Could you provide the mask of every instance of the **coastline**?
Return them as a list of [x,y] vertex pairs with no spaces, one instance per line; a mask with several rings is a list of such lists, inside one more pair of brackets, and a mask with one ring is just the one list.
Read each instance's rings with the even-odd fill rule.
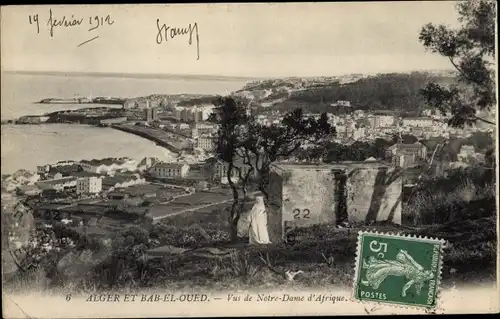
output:
[[12,174],[21,169],[36,171],[37,166],[64,160],[73,160],[78,161],[86,159],[113,157],[129,157],[139,160],[146,156],[156,157],[160,159],[166,159],[174,156],[169,150],[146,138],[136,135],[131,136],[125,132],[107,127],[101,127],[94,125],[81,124],[79,125],[63,123],[52,123],[48,124],[24,125],[9,124],[2,125],[2,174]]
[[[138,130],[131,127],[120,125],[101,126],[99,125],[83,123],[53,123],[49,122],[45,123],[30,123],[32,124],[24,123],[16,123],[12,121],[2,121],[1,126],[23,126],[27,125],[31,126],[50,125],[54,125],[61,124],[81,126],[82,125],[91,127],[100,128],[106,127],[126,133],[135,135],[145,139],[153,142],[157,145],[162,147],[173,153],[179,154],[182,152],[182,148],[175,146],[164,139],[157,137],[150,133]],[[175,133],[169,132],[173,134]]]
[[141,137],[154,142],[159,146],[163,147],[170,151],[178,154],[181,153],[182,149],[175,146],[160,138],[139,130],[134,130],[133,128],[120,125],[111,125],[110,128]]

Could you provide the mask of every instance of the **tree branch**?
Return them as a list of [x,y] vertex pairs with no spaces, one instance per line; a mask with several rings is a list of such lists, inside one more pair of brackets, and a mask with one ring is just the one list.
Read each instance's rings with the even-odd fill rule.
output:
[[496,125],[496,123],[490,121],[479,117],[475,115],[472,117],[475,119],[491,125]]
[[450,62],[461,75],[468,81],[475,84],[480,86],[487,87],[484,83],[479,82],[471,78],[467,75],[464,72],[455,62],[452,57],[448,57]]
[[466,79],[471,82],[476,83],[476,82],[470,79],[456,63],[454,62],[453,57],[450,56],[448,57],[450,62],[461,75]]

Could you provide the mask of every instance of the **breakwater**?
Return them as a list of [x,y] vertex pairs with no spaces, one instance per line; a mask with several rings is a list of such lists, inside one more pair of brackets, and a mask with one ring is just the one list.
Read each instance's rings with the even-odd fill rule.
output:
[[115,98],[101,97],[91,98],[80,97],[76,98],[49,98],[43,99],[36,103],[43,104],[112,104],[123,105],[126,100],[122,98]]
[[145,138],[154,142],[158,145],[164,147],[170,151],[176,153],[181,153],[184,147],[180,146],[181,145],[176,145],[171,141],[171,137],[167,135],[168,133],[160,130],[143,127],[127,125],[112,125],[111,127],[118,130]]

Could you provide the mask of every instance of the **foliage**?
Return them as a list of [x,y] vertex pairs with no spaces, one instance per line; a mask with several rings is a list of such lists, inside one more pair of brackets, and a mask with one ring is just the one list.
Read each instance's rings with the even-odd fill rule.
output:
[[326,151],[326,154],[323,160],[327,163],[345,161],[362,161],[371,157],[378,159],[384,158],[386,149],[394,144],[394,142],[381,139],[376,139],[373,143],[357,141],[350,145],[334,143],[330,143],[325,147]]
[[[297,109],[286,114],[280,124],[274,124],[267,126],[257,123],[256,119],[251,115],[246,105],[242,101],[237,101],[231,97],[219,97],[215,104],[216,107],[209,120],[219,126],[216,139],[216,154],[218,158],[227,164],[227,180],[233,191],[233,205],[230,212],[231,237],[236,240],[236,228],[243,206],[247,191],[247,187],[253,176],[257,176],[258,189],[267,196],[266,188],[268,183],[268,177],[271,164],[281,159],[289,157],[305,143],[320,145],[331,138],[336,133],[329,123],[325,112],[319,119],[304,116],[302,109]],[[241,190],[243,194],[242,199],[240,195]]]
[[[300,160],[313,161],[321,159],[326,163],[330,163],[344,161],[362,161],[372,157],[376,159],[381,159],[385,157],[385,152],[387,148],[397,143],[399,136],[395,135],[390,139],[377,138],[373,141],[367,142],[357,141],[349,145],[332,142],[327,142],[323,146],[297,150],[293,155],[296,159]],[[493,167],[494,159],[494,142],[490,134],[481,132],[475,132],[470,137],[462,138],[447,139],[440,137],[424,140],[420,140],[416,137],[412,135],[402,134],[402,142],[406,144],[412,144],[419,141],[427,147],[428,155],[432,154],[438,143],[444,146],[440,149],[437,155],[439,161],[446,162],[457,161],[457,155],[463,145],[473,145],[477,153],[485,154],[485,159],[487,163],[488,167]]]
[[471,1],[462,1],[457,4],[459,19],[462,25],[458,30],[451,29],[443,25],[428,24],[423,27],[420,33],[419,39],[426,49],[448,58],[451,64],[458,72],[458,84],[443,86],[432,81],[421,91],[427,103],[440,111],[445,115],[450,111],[451,115],[448,125],[460,127],[480,121],[495,125],[494,123],[477,116],[478,111],[488,111],[495,103],[495,77],[492,58],[495,54],[495,15],[496,7],[494,1],[486,0],[475,0]]
[[[447,241],[446,253],[444,256],[444,264],[447,266],[443,274],[444,279],[452,278],[456,281],[461,279],[470,282],[471,278],[478,280],[481,277],[486,277],[488,281],[495,280],[497,251],[496,216],[453,220],[448,223],[422,228],[413,233],[418,236],[425,236],[443,239]],[[458,274],[451,274],[447,269],[455,268]]]
[[230,256],[231,263],[230,269],[233,275],[237,277],[241,277],[245,280],[249,281],[255,277],[259,269],[259,268],[252,263],[252,257],[249,251],[241,251],[237,252],[232,252]]
[[176,226],[166,225],[162,223],[157,223],[151,232],[151,240],[157,241],[158,245],[172,245],[182,247],[196,248],[215,243],[226,241],[230,239],[229,233],[223,230],[204,227],[202,227],[198,224],[192,224],[194,225],[180,227]]
[[[305,149],[299,149],[293,154],[295,158],[299,160],[314,161],[320,159],[327,163],[346,161],[363,161],[371,157],[378,159],[384,159],[387,148],[395,144],[398,140],[400,136],[393,136],[392,139],[377,138],[374,140],[369,142],[363,141],[357,141],[349,145],[333,142],[326,142],[321,146]],[[402,135],[402,142],[408,144],[412,144],[418,141],[418,138],[412,135]]]
[[148,231],[140,227],[136,226],[129,226],[121,231],[112,238],[113,244],[116,248],[120,249],[136,245],[147,245],[149,241],[149,235]]
[[257,81],[248,83],[240,90],[238,91],[253,90],[270,90],[278,86],[285,87],[293,88],[295,86],[283,79],[271,79],[269,80]]
[[345,100],[350,101],[352,106],[356,109],[367,111],[384,110],[400,112],[405,112],[409,116],[414,116],[419,115],[419,111],[425,108],[425,100],[420,94],[420,90],[424,88],[429,81],[434,81],[438,83],[449,83],[455,82],[453,78],[420,72],[414,72],[409,74],[383,74],[367,77],[354,82],[342,84],[336,82],[320,87],[314,87],[292,93],[290,97],[284,101],[273,105],[273,109],[277,109],[283,111],[288,111],[298,107],[313,113],[332,112],[339,114],[352,112],[352,108],[334,107],[330,105],[338,100]]
[[413,190],[410,198],[404,210],[404,218],[406,223],[419,224],[442,224],[452,221],[473,219],[488,216],[494,216],[496,212],[495,203],[495,191],[494,176],[491,169],[479,166],[462,169],[449,170],[446,177],[424,177],[420,182],[416,189]]
[[428,147],[428,151],[434,150],[437,143],[443,144],[443,148],[437,154],[440,161],[457,161],[458,157],[457,155],[463,145],[470,145],[474,146],[476,152],[479,153],[486,154],[489,150],[494,149],[494,141],[491,135],[487,133],[481,132],[475,132],[470,136],[466,138],[450,138],[452,139],[437,138],[430,140],[423,140],[422,143]]
[[181,106],[193,106],[203,104],[209,104],[213,103],[216,97],[214,96],[208,95],[210,96],[205,96],[193,98],[191,98],[184,100],[179,101],[178,105]]

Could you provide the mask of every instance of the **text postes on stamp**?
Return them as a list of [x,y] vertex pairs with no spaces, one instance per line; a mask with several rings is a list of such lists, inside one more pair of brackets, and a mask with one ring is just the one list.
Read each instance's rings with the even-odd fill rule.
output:
[[436,306],[440,279],[444,244],[443,240],[367,232],[360,232],[358,239],[354,292],[355,299],[359,301],[370,301],[382,303],[420,307],[432,308]]

